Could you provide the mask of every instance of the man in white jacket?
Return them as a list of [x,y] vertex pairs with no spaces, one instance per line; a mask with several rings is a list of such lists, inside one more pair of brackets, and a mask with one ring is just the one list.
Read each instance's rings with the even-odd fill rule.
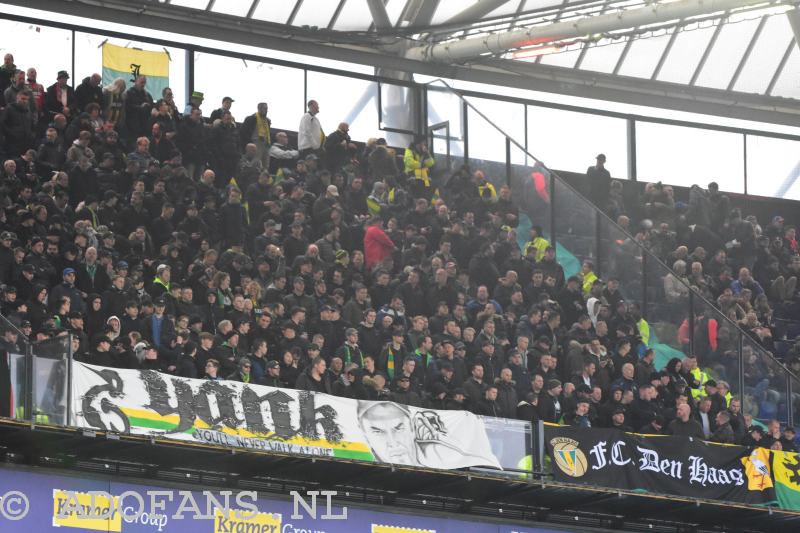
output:
[[316,116],[319,112],[319,103],[313,99],[308,102],[308,110],[301,119],[298,131],[298,149],[300,153],[300,157],[304,157],[310,153],[318,151],[321,147],[324,140],[324,134],[320,122]]

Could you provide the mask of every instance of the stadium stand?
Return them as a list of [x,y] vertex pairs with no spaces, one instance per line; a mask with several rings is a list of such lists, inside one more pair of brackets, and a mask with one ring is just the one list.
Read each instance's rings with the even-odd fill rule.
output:
[[[343,117],[329,117],[313,99],[295,124],[271,125],[267,102],[233,120],[234,93],[212,112],[197,92],[186,109],[178,110],[170,88],[151,96],[142,77],[129,86],[122,78],[103,88],[98,75],[90,75],[73,91],[65,70],[45,89],[32,69],[22,72],[9,52],[0,71],[2,162],[0,274],[3,314],[8,320],[2,348],[19,353],[17,328],[32,341],[76,335],[75,360],[109,367],[148,369],[184,377],[241,381],[440,409],[463,409],[490,416],[691,436],[716,442],[765,445],[784,450],[796,449],[790,420],[772,420],[781,405],[796,401],[770,352],[797,372],[800,367],[799,259],[796,229],[777,216],[763,224],[734,207],[715,185],[691,187],[688,203],[676,201],[672,187],[652,182],[633,200],[622,195],[622,183],[610,179],[602,153],[587,171],[590,199],[617,223],[552,242],[552,224],[511,198],[524,187],[541,202],[548,202],[549,173],[543,169],[498,180],[487,178],[488,170],[465,165],[446,173],[422,136],[406,147],[391,148],[384,139],[351,140]],[[570,228],[582,226],[585,213],[560,211]],[[642,262],[652,255],[672,270],[652,264],[647,283],[642,278]],[[595,259],[579,235],[597,240]],[[738,390],[739,357],[743,357],[743,390]]]

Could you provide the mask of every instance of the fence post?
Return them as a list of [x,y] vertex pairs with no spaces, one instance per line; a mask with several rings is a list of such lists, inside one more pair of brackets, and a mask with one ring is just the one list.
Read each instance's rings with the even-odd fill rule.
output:
[[72,388],[71,386],[73,377],[72,370],[73,355],[72,343],[73,335],[71,332],[68,336],[68,345],[65,362],[66,366],[66,385],[67,389],[66,394],[66,403],[65,414],[66,418],[64,422],[64,426],[72,426]]

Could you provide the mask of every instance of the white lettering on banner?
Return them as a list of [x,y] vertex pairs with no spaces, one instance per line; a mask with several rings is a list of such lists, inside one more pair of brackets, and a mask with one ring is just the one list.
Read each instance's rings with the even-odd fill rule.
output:
[[596,445],[592,447],[590,451],[590,455],[594,457],[596,464],[592,465],[592,470],[599,470],[603,468],[607,465],[607,461],[605,456],[606,450],[607,441],[599,441]]
[[622,441],[617,441],[613,446],[611,455],[613,463],[618,466],[624,466],[631,462],[631,458],[624,459],[621,448],[627,445]]
[[662,474],[677,479],[682,479],[682,462],[665,459],[662,460],[657,452],[653,450],[642,448],[637,446],[637,449],[642,455],[640,459],[640,470],[647,470]]
[[689,463],[690,483],[698,483],[703,486],[710,485],[727,485],[733,483],[738,486],[744,485],[744,478],[740,469],[723,470],[708,466],[702,457],[694,456],[689,456]]

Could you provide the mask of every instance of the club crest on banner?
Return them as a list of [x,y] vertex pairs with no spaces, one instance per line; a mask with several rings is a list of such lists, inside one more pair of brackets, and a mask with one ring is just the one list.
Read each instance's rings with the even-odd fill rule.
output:
[[579,449],[579,442],[569,438],[559,437],[551,439],[550,443],[553,448],[553,454],[554,460],[559,469],[566,474],[573,477],[581,477],[586,473],[588,465],[588,461],[583,451]]

